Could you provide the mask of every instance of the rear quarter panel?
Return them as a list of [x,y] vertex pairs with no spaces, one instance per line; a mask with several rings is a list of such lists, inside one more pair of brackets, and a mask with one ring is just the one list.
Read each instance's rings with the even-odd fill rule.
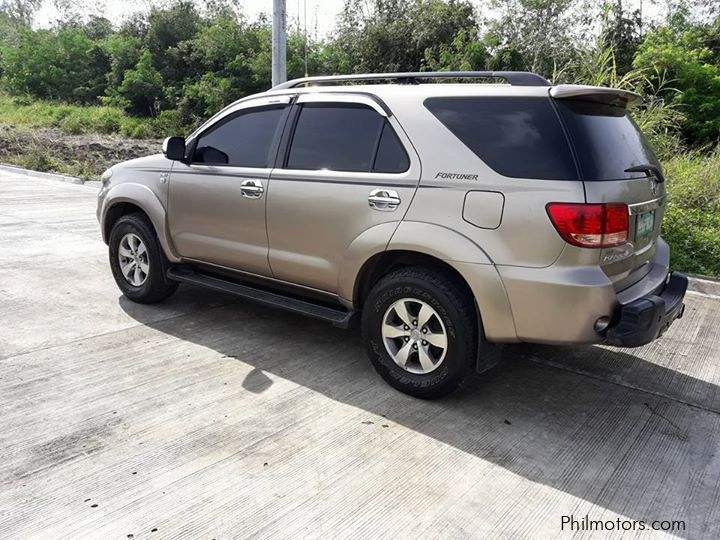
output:
[[[559,256],[565,245],[548,218],[545,207],[548,202],[585,202],[583,182],[512,178],[504,177],[491,169],[425,108],[421,96],[387,101],[410,137],[423,161],[422,176],[412,205],[405,217],[405,221],[429,223],[453,230],[470,239],[482,249],[491,264],[533,267],[545,267],[551,265]],[[463,219],[463,207],[467,192],[475,190],[500,193],[504,197],[495,199],[502,207],[500,224],[495,228],[483,228]],[[474,256],[468,252],[463,258],[466,262],[472,260]],[[497,209],[486,209],[497,214]]]

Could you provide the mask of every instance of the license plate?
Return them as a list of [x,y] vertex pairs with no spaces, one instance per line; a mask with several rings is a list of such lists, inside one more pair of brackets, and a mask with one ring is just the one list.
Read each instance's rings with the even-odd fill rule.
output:
[[638,216],[636,224],[636,240],[646,240],[652,235],[654,228],[654,212],[647,212]]

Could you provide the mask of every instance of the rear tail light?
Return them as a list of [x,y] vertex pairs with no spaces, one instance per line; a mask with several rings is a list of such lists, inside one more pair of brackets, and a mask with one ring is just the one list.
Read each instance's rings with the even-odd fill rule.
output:
[[557,231],[564,240],[573,245],[590,248],[601,248],[614,246],[624,243],[628,240],[629,220],[629,214],[627,205],[618,203],[606,204],[569,204],[551,203],[546,206],[548,214]]

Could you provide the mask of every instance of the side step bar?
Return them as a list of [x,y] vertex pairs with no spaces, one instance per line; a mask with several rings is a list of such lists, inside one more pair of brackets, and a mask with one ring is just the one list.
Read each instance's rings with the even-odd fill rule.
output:
[[331,322],[335,327],[348,328],[355,312],[339,309],[335,309],[295,298],[278,293],[268,291],[214,276],[198,273],[188,268],[170,268],[167,272],[168,278],[179,282],[192,284],[228,293],[259,303]]

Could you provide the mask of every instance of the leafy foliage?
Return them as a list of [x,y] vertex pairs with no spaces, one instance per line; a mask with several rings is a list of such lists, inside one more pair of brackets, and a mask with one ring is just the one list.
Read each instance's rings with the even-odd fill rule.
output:
[[677,104],[687,119],[682,128],[690,144],[699,145],[716,144],[720,135],[720,22],[709,26],[677,27],[660,28],[648,35],[640,46],[634,61],[635,67],[653,71],[658,77],[665,76],[672,80],[674,88],[678,91],[674,95],[665,97]]
[[68,29],[57,32],[45,31],[33,31],[24,27],[19,33],[13,46],[5,46],[2,56],[3,85],[13,94],[26,94],[41,98],[66,99],[82,103],[94,100],[105,91],[107,81],[105,76],[110,66],[110,61],[105,51],[79,30]]

